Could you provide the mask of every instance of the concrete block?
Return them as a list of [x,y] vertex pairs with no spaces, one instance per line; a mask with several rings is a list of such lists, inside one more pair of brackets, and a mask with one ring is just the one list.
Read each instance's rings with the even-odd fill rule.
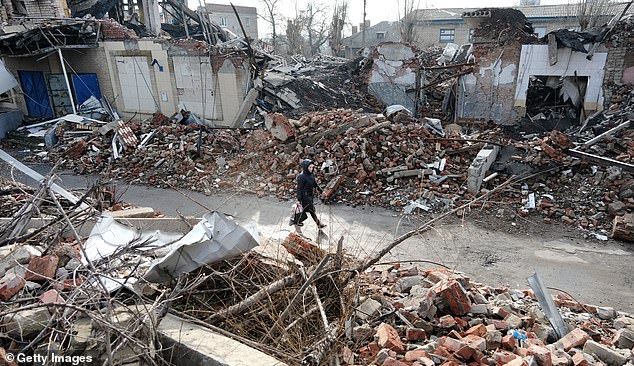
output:
[[50,316],[48,309],[44,307],[20,311],[10,315],[5,316],[2,320],[2,324],[8,334],[11,336],[26,338],[36,335],[47,326]]
[[470,313],[476,315],[488,315],[489,311],[488,306],[487,304],[472,304],[470,309]]
[[355,342],[360,342],[371,338],[376,334],[376,330],[367,324],[362,324],[364,325],[354,327],[353,329],[353,333],[352,337]]
[[7,271],[12,268],[18,264],[28,264],[32,257],[39,256],[41,255],[41,252],[32,246],[28,245],[24,245],[19,247],[6,256],[0,260],[0,276],[4,276]]
[[613,325],[615,329],[628,328],[626,329],[634,330],[634,318],[623,316],[614,320],[614,321]]
[[616,312],[614,308],[608,307],[597,307],[597,315],[600,319],[607,320],[611,320],[616,318]]
[[103,213],[116,218],[153,218],[155,214],[154,209],[150,207],[140,207],[136,208],[129,209],[116,211],[107,211]]
[[202,365],[217,366],[285,366],[287,365],[266,354],[234,340],[215,333],[204,327],[191,323],[172,315],[168,314],[161,322],[158,329],[159,336],[165,347],[163,355],[166,361],[176,366]]
[[419,285],[421,281],[421,276],[410,276],[408,277],[404,277],[398,280],[395,285],[395,290],[402,293],[405,292],[409,292],[412,287],[416,285]]
[[[595,356],[609,366],[620,366],[624,365],[627,361],[628,357],[625,355],[606,346],[591,340],[588,340],[583,347],[583,351],[590,354]],[[629,349],[627,352],[630,353]]]
[[367,320],[369,318],[373,317],[378,314],[378,313],[381,308],[381,303],[373,299],[369,298],[362,303],[357,307],[356,312],[356,317],[363,321]]
[[496,145],[491,147],[486,147],[481,150],[471,164],[468,170],[468,174],[467,187],[469,192],[474,193],[479,192],[483,180],[486,176],[487,171],[496,159],[499,151],[499,146]]
[[613,338],[613,344],[617,347],[623,349],[634,349],[634,331],[627,329],[623,328],[618,330]]

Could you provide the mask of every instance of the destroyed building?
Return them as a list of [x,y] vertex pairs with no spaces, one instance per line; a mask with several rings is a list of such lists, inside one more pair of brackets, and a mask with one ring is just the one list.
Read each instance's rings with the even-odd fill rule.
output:
[[[171,365],[210,364],[246,365],[517,366],[618,366],[634,364],[634,317],[605,304],[586,304],[563,291],[547,287],[536,273],[528,278],[529,289],[485,285],[447,265],[420,258],[415,265],[384,259],[395,247],[412,238],[416,255],[438,223],[453,217],[463,221],[472,212],[498,226],[511,221],[510,227],[559,223],[553,230],[579,230],[592,249],[610,238],[634,242],[634,131],[630,127],[633,104],[631,20],[617,22],[577,44],[580,33],[555,32],[540,40],[524,14],[512,9],[482,9],[462,15],[475,26],[473,43],[452,46],[439,53],[395,42],[380,43],[356,63],[323,55],[310,59],[266,55],[239,39],[230,39],[202,13],[193,13],[177,2],[159,34],[154,23],[135,10],[120,22],[93,18],[37,22],[7,35],[0,47],[8,71],[0,73],[0,84],[29,117],[45,121],[20,127],[18,137],[34,140],[25,151],[35,161],[63,162],[64,167],[149,186],[173,189],[208,211],[200,218],[166,218],[149,208],[130,208],[109,189],[97,184],[84,193],[70,192],[55,183],[55,171],[45,178],[1,149],[0,159],[41,183],[36,189],[0,179],[0,209],[6,218],[0,226],[0,363],[12,352],[45,353],[52,349],[70,356],[94,356],[97,363]],[[324,186],[323,201],[357,206],[384,207],[408,228],[387,242],[373,241],[375,248],[353,246],[367,239],[318,234],[316,243],[298,230],[265,239],[250,221],[209,210],[182,190],[199,190],[210,196],[224,189],[294,201],[298,161],[311,157],[319,168],[315,173]],[[450,253],[458,261],[492,262],[469,236],[471,248]],[[508,133],[501,126],[525,117],[543,130],[528,135]],[[563,114],[588,128],[546,128],[546,122]],[[80,109],[96,101],[112,121],[101,121]],[[81,11],[122,12],[104,2],[94,1]],[[267,209],[256,212],[274,224],[278,235],[282,224]],[[264,128],[214,129],[208,125],[243,127],[245,121]],[[630,262],[619,268],[631,289]],[[333,224],[346,229],[359,223],[347,218]],[[609,262],[606,283],[619,274]],[[572,265],[581,265],[579,256],[569,256]],[[522,263],[510,262],[513,271],[520,271]],[[23,95],[10,90],[20,83]],[[558,271],[564,260],[548,267]],[[45,142],[51,150],[38,151]]]
[[99,18],[109,13],[110,19],[84,19],[60,18],[65,14],[33,14],[25,21],[15,15],[3,29],[3,42],[0,51],[6,67],[18,83],[20,92],[10,92],[8,106],[22,111],[30,119],[48,119],[78,112],[78,107],[93,97],[125,118],[143,119],[159,111],[169,116],[184,109],[193,113],[210,125],[227,126],[233,124],[245,96],[252,87],[258,63],[262,56],[247,52],[247,43],[224,30],[221,26],[209,20],[204,12],[196,13],[174,2],[160,3],[164,11],[173,15],[170,23],[158,24],[158,3],[152,1],[129,4],[122,2],[113,3],[97,1],[90,6],[89,2],[68,3],[73,15],[91,14]]

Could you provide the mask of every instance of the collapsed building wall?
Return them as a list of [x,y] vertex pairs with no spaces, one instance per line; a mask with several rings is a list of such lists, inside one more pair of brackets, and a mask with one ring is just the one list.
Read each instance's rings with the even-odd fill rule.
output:
[[379,101],[387,106],[395,104],[399,104],[404,106],[414,113],[416,113],[417,105],[416,91],[419,85],[417,80],[419,66],[415,56],[415,50],[414,46],[393,42],[388,42],[377,45],[370,55],[373,61],[368,83],[368,92],[372,95],[376,97]]
[[483,44],[475,45],[473,54],[478,62],[479,68],[472,73],[460,77],[458,81],[456,107],[456,118],[482,118],[502,124],[509,124],[516,120],[517,114],[512,105],[509,101],[513,100],[515,89],[515,81],[518,75],[518,67],[520,56],[520,43],[514,43],[503,45]]

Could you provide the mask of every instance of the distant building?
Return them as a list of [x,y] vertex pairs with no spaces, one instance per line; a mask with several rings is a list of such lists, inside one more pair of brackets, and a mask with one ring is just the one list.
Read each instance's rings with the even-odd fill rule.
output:
[[[205,7],[210,20],[226,28],[241,38],[243,34],[233,9],[230,5],[205,3]],[[248,37],[254,40],[258,40],[257,15],[257,7],[235,6],[236,9]]]
[[[448,43],[455,43],[460,44],[471,43],[473,30],[463,18],[462,14],[479,10],[475,8],[448,8],[444,9],[419,9],[415,11],[417,22],[415,27],[417,46],[424,48],[432,46],[439,46],[443,47]],[[572,29],[578,29],[579,24],[577,4],[563,4],[559,5],[549,5],[517,6],[513,8],[522,12],[533,26],[536,36],[541,37],[552,31],[563,28]],[[622,12],[626,3],[610,3],[608,7],[604,5],[602,21],[606,22],[613,16]],[[538,2],[526,0],[521,3]]]
[[399,22],[382,21],[373,26],[369,26],[369,21],[365,32],[365,45],[363,45],[363,24],[359,24],[359,28],[353,25],[353,34],[350,36],[343,39],[344,50],[346,58],[354,58],[359,56],[362,48],[375,46],[380,43],[391,41],[398,42],[400,39],[399,26]]

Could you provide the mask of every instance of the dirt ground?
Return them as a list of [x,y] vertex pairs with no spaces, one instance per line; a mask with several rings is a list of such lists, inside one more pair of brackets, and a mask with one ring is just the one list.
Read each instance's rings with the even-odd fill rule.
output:
[[[557,224],[543,224],[540,217],[518,217],[499,203],[500,209],[485,212],[474,206],[462,216],[454,215],[437,224],[432,230],[407,240],[396,247],[383,261],[419,261],[420,268],[428,268],[438,263],[463,272],[476,281],[497,287],[528,288],[526,278],[537,270],[546,286],[565,291],[582,303],[613,307],[617,310],[634,313],[634,274],[632,270],[634,255],[634,244],[585,238],[575,228]],[[259,198],[248,191],[207,196],[197,192],[168,190],[117,183],[117,192],[122,200],[140,206],[150,206],[168,216],[187,215],[200,216],[208,210],[218,210],[234,216],[239,221],[254,220],[258,225],[262,237],[281,241],[294,227],[287,225],[292,202],[269,197]],[[387,209],[358,206],[317,204],[317,212],[328,226],[320,233],[310,218],[301,231],[304,235],[319,242],[322,247],[335,246],[339,238],[343,236],[346,250],[358,258],[369,256],[387,245],[396,237],[419,226],[431,216],[404,216]],[[71,173],[61,173],[60,177],[67,188],[86,188],[95,177],[78,176]],[[48,172],[49,166],[32,166],[42,173]],[[17,175],[20,182],[29,183],[25,177]],[[1,171],[6,175],[7,169],[4,165]]]

